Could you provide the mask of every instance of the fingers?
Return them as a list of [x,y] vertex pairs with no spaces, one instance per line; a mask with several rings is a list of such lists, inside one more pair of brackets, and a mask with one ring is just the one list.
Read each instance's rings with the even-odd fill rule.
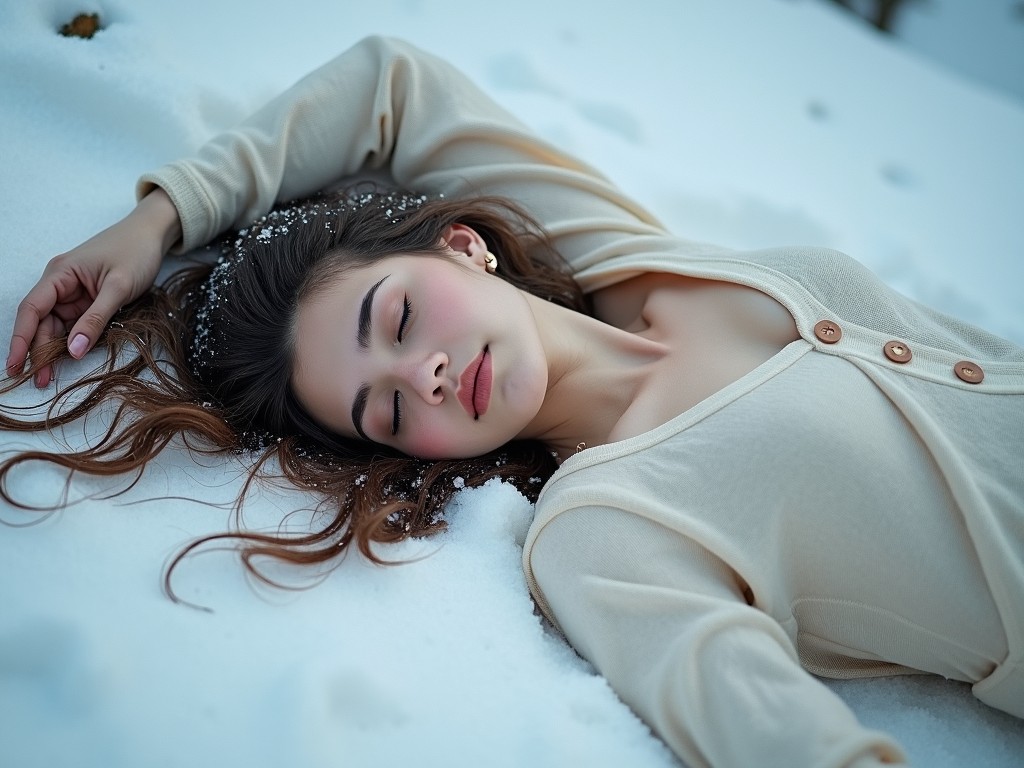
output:
[[107,280],[92,303],[75,323],[68,335],[68,349],[73,358],[80,359],[91,349],[113,316],[130,297],[129,292],[121,287],[117,281]]
[[[44,276],[19,304],[16,316],[8,355],[5,366],[8,376],[17,376],[24,368],[30,351],[62,335],[65,329],[74,324],[68,339],[68,350],[74,358],[80,359],[91,349],[114,314],[130,297],[122,281],[109,276],[104,281],[95,299],[90,299],[78,278],[72,274],[58,273]],[[38,386],[46,386],[53,377],[52,365],[37,372],[35,381]]]
[[[40,321],[33,345],[33,350],[37,349],[62,335],[65,329],[64,323],[53,315],[49,315]],[[40,388],[47,387],[53,377],[53,365],[48,365],[38,371],[34,378],[35,385]]]
[[15,320],[9,352],[5,367],[9,376],[15,376],[23,370],[30,347],[42,320],[49,315],[57,300],[57,290],[50,280],[41,281],[26,295],[19,305]]

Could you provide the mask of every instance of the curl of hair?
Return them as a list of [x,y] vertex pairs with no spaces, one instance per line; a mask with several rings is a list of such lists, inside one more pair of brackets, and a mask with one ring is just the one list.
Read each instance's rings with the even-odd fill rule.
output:
[[[106,352],[105,361],[87,376],[58,388],[41,419],[16,417],[12,406],[0,405],[0,429],[39,432],[68,425],[101,407],[114,409],[108,430],[95,442],[74,452],[23,451],[0,462],[0,498],[23,510],[51,511],[62,506],[34,507],[18,500],[8,487],[13,469],[31,461],[45,461],[74,473],[134,476],[118,495],[135,486],[147,465],[175,440],[195,454],[235,453],[250,456],[246,478],[233,506],[233,529],[199,538],[182,547],[164,570],[164,591],[175,602],[171,576],[184,558],[208,542],[234,541],[246,570],[266,585],[285,587],[258,568],[260,557],[297,565],[336,565],[352,546],[373,563],[388,564],[374,546],[432,534],[444,529],[443,508],[460,485],[475,487],[495,476],[511,482],[532,502],[557,463],[539,441],[513,442],[487,455],[457,460],[427,461],[407,457],[391,449],[333,434],[310,418],[291,390],[291,329],[299,302],[348,270],[397,253],[435,255],[447,226],[458,222],[477,229],[501,262],[501,277],[525,291],[579,311],[588,311],[581,291],[537,224],[512,201],[491,197],[456,200],[432,199],[398,212],[386,205],[395,193],[363,186],[290,204],[289,211],[316,214],[294,218],[272,237],[260,237],[278,218],[274,212],[225,239],[222,251],[244,256],[205,322],[217,331],[216,352],[205,365],[190,365],[201,294],[214,266],[205,263],[180,270],[118,313],[95,347]],[[327,523],[311,531],[265,533],[245,530],[242,509],[254,481],[279,479],[317,495],[316,518]],[[33,350],[30,367],[0,387],[0,396],[29,381],[38,370],[67,356],[64,338]]]

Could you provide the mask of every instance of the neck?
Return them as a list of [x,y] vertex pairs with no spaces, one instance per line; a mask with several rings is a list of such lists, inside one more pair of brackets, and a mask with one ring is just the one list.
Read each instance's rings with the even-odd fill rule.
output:
[[548,387],[543,405],[522,436],[541,440],[557,453],[562,460],[573,454],[581,442],[591,447],[608,442],[611,432],[630,406],[649,375],[653,364],[665,354],[664,346],[640,335],[622,330],[596,319],[530,296],[528,300],[537,322],[548,363]]

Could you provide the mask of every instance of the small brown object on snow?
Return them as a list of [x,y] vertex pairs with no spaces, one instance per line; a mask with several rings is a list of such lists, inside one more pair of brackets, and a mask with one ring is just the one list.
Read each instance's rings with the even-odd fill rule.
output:
[[79,14],[73,18],[71,22],[63,25],[59,30],[61,35],[68,37],[74,36],[87,39],[92,38],[95,33],[101,29],[100,24],[99,15],[95,13],[91,14]]

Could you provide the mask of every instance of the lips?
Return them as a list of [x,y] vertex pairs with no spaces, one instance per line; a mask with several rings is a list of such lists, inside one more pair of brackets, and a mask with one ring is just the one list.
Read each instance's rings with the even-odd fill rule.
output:
[[485,346],[481,352],[467,367],[459,377],[460,385],[457,394],[457,398],[469,415],[476,419],[485,413],[489,404],[493,374],[489,348]]

